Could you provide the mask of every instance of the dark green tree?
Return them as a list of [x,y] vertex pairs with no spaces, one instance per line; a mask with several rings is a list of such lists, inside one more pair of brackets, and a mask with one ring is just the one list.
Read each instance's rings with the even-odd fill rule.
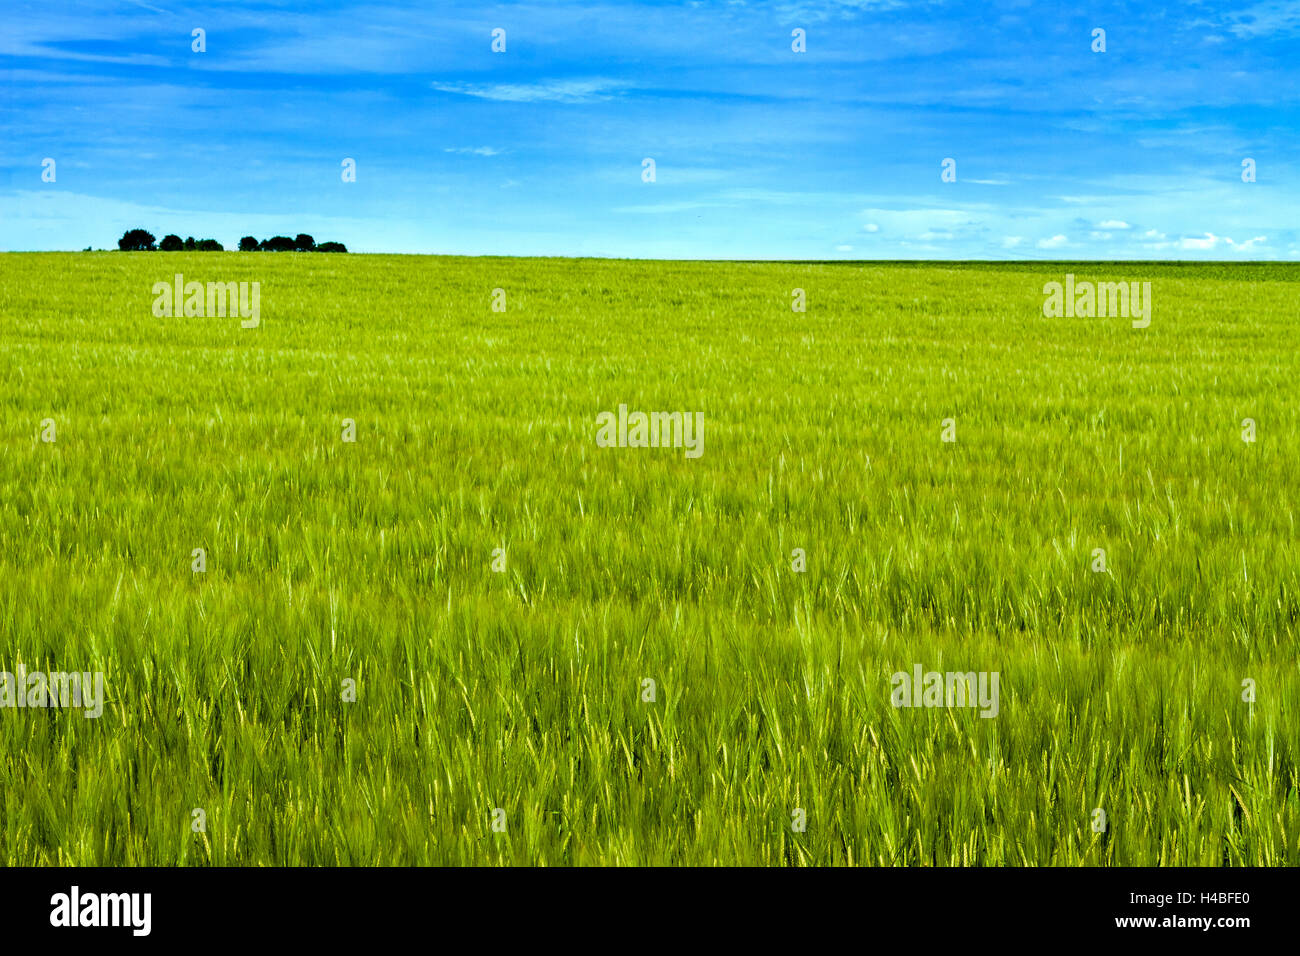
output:
[[145,229],[136,228],[127,231],[118,242],[119,250],[124,251],[153,251],[155,247],[155,237]]

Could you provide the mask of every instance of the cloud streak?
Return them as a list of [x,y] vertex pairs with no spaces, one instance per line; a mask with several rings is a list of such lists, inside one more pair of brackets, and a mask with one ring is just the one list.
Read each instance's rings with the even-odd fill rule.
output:
[[443,93],[511,103],[592,103],[610,99],[631,88],[627,82],[601,78],[547,80],[533,83],[474,84],[461,82],[433,82],[432,88]]

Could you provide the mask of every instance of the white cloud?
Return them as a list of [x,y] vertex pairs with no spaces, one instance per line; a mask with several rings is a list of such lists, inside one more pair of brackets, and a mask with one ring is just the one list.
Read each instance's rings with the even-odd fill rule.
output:
[[1024,241],[1023,237],[1017,236],[1007,236],[1002,238],[1002,246],[1005,248],[1013,248],[1019,245]]
[[686,201],[632,205],[616,207],[611,211],[620,214],[665,214],[685,212],[699,209],[725,207],[731,204],[705,201]]
[[1097,228],[1101,230],[1126,230],[1131,228],[1128,223],[1120,220],[1105,220],[1097,224]]
[[1242,11],[1229,14],[1227,19],[1234,21],[1229,28],[1238,38],[1247,38],[1277,34],[1285,35],[1300,32],[1300,3],[1295,0],[1266,0]]
[[1214,249],[1221,243],[1238,251],[1247,251],[1267,241],[1267,236],[1257,236],[1241,243],[1236,243],[1232,238],[1224,236],[1218,236],[1207,231],[1203,237],[1183,237],[1178,244],[1180,249],[1199,251],[1205,251]]
[[841,244],[836,246],[836,251],[843,252],[849,252],[853,251],[854,246],[845,244]]
[[1165,240],[1166,235],[1154,229],[1148,229],[1141,238],[1155,240]]
[[529,84],[504,84],[482,85],[455,82],[451,83],[432,83],[431,87],[441,92],[506,102],[542,102],[583,103],[610,99],[614,95],[629,87],[628,83],[602,78],[552,80]]
[[456,147],[444,148],[444,152],[453,154],[474,155],[488,157],[499,155],[500,151],[490,147],[485,146],[483,147]]
[[1038,240],[1037,247],[1041,249],[1052,249],[1059,248],[1067,243],[1069,239],[1064,235],[1059,234],[1047,239]]
[[895,210],[880,208],[870,208],[861,210],[861,215],[868,220],[863,227],[866,232],[884,232],[892,236],[924,243],[936,240],[950,240],[967,238],[978,233],[981,223],[975,212],[959,209],[915,209]]

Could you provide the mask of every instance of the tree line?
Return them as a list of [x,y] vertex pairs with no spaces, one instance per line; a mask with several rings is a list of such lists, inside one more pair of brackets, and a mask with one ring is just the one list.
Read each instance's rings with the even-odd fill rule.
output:
[[[165,235],[160,243],[146,229],[129,229],[117,243],[120,251],[223,251],[224,246],[216,240],[209,238],[198,240],[190,236],[184,240],[173,234]],[[317,244],[313,237],[307,234],[298,234],[295,238],[277,236],[261,241],[252,236],[244,236],[239,243],[239,251],[348,252],[344,244],[332,241]]]

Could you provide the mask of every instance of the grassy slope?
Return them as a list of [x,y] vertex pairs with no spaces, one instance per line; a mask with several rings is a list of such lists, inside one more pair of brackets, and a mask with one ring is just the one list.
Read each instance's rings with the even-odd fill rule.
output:
[[[0,863],[877,863],[1296,864],[1299,860],[1296,475],[1296,266],[713,264],[356,256],[107,253],[0,255],[0,670],[105,670],[110,705],[97,722],[69,712],[0,710]],[[1151,280],[1156,310],[1149,330],[1120,319],[1044,319],[1041,286],[1070,270],[1082,278]],[[262,328],[243,331],[237,319],[154,319],[150,287],[178,270],[191,280],[261,281]],[[1001,672],[1001,714],[891,708],[889,674],[913,667]],[[633,409],[704,411],[705,454],[595,447],[595,415],[623,401]],[[1106,548],[1109,574],[1090,573],[1092,548]],[[44,417],[57,420],[57,444],[36,441]],[[958,444],[939,442],[944,417],[957,418]],[[192,548],[208,549],[208,573],[190,572]],[[793,287],[808,291],[808,313],[790,312]],[[357,444],[340,442],[342,418],[357,420]],[[508,548],[507,574],[488,567],[496,546]],[[807,549],[808,573],[790,571],[794,547]],[[193,807],[207,810],[207,833],[190,832]],[[1258,422],[1258,443],[1239,440],[1244,417]],[[1255,705],[1240,702],[1243,677],[1258,683]],[[508,312],[489,310],[494,287],[507,290]],[[644,677],[658,682],[657,703],[640,702]],[[807,833],[790,831],[794,807],[808,811]],[[1107,810],[1108,832],[1091,832],[1094,807]],[[339,698],[346,677],[359,682],[356,704]],[[491,831],[492,808],[507,810],[505,833]]]

